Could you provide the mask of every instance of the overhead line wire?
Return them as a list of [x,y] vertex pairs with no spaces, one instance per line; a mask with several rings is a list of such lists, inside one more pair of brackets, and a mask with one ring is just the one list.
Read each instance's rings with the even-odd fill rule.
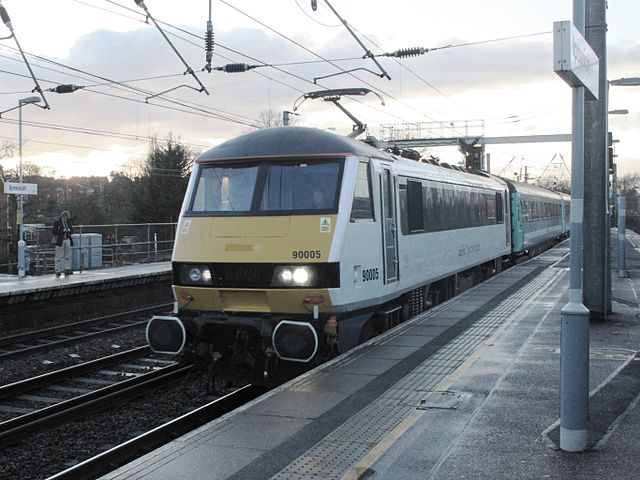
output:
[[[325,88],[329,88],[321,84],[317,84],[296,74],[284,70],[245,54],[221,45],[218,42],[216,45],[257,62],[261,63],[265,66],[271,67],[283,73],[294,77],[307,83]],[[289,41],[294,43],[322,60],[322,62],[332,62],[317,54],[272,28],[238,9],[221,0],[225,4],[245,15],[281,36]],[[352,100],[385,115],[396,118],[406,123],[414,123],[389,112],[375,107],[357,99],[350,99]],[[163,21],[158,20],[159,23],[200,39],[204,38],[193,33]],[[307,93],[302,90],[291,86],[265,75],[258,71],[252,70],[259,74],[295,90],[301,93]],[[137,14],[140,13],[113,0],[105,0],[110,3]],[[351,74],[351,76],[377,90],[375,86]],[[344,69],[336,65],[333,66],[344,72]],[[142,20],[136,20],[143,23]],[[172,35],[181,38],[175,34]],[[190,41],[183,38],[184,41]],[[197,46],[201,48],[198,44]]]
[[552,31],[544,31],[546,32],[541,32],[529,34],[525,34],[506,37],[502,37],[498,38],[479,41],[448,45],[441,47],[437,47],[431,50],[440,50],[454,48],[469,46],[477,45],[496,42],[506,41],[531,37],[537,36],[546,35],[553,33]]
[[[303,14],[309,18],[309,19],[318,24],[325,27],[331,28],[342,27],[342,24],[333,25],[329,25],[319,21],[313,17],[314,16],[308,14],[305,9],[301,6],[298,0],[294,0],[294,1]],[[325,5],[321,3],[321,5],[323,5],[324,6]]]
[[[377,87],[369,82],[358,77],[352,73],[345,70],[331,61],[325,58],[275,29],[236,7],[231,5],[226,0],[218,0],[222,3],[242,14],[276,34],[280,36],[311,54],[323,60],[344,73],[346,73],[357,80],[361,82],[401,104],[404,104],[390,94]],[[387,111],[381,110],[357,99],[351,99],[354,101],[364,105],[377,111],[399,119],[406,123],[414,124],[417,122],[411,122]],[[418,113],[434,121],[438,122],[431,117],[414,109]]]
[[[149,136],[145,136],[130,134],[80,127],[63,125],[43,122],[29,121],[23,121],[23,125],[29,126],[35,128],[47,129],[57,131],[64,131],[82,134],[89,135],[113,138],[118,138],[128,140],[148,140],[155,137]],[[0,123],[12,124],[14,125],[19,122],[16,120],[4,118],[0,118]],[[190,143],[182,142],[185,146],[197,148],[210,148],[208,146]]]
[[[88,6],[92,6],[113,14],[127,18],[140,23],[146,23],[140,17],[143,13],[111,0],[105,0],[114,5],[134,13],[138,16],[136,18],[111,10],[89,4],[80,0],[74,0],[75,2],[84,4]],[[281,72],[295,77],[300,80],[311,83],[309,80],[278,68],[277,65],[272,65],[262,61],[216,42],[216,46],[257,62],[262,64],[266,67],[272,67]],[[158,23],[202,40],[205,38],[194,33],[158,19]],[[252,72],[274,81],[299,92],[304,93],[303,91],[274,78],[252,69]],[[203,48],[202,46],[180,36],[172,32],[166,32],[173,36],[191,44],[199,48]],[[217,53],[217,56],[231,62],[235,61]]]
[[[81,74],[105,80],[110,87],[127,91],[131,91],[138,94],[149,95],[153,93],[148,90],[133,86],[98,75],[33,54],[28,54],[29,56]],[[220,114],[208,111],[199,106],[188,105],[185,101],[180,101],[171,97],[163,96],[157,97],[175,104],[204,113],[213,118],[229,121],[233,123],[237,123],[252,127],[257,127],[256,123],[249,123]],[[155,103],[143,102],[137,99],[113,95],[114,97],[134,102],[167,108],[184,113],[193,113],[180,109],[173,108]],[[38,65],[41,68],[84,80],[88,78],[67,73],[46,66]],[[255,122],[255,119],[219,109],[211,108],[211,110],[222,112],[226,114],[247,119]],[[99,93],[105,95],[110,95],[104,92],[97,92],[93,90],[87,89],[93,93]],[[51,80],[42,80],[52,83],[58,83]],[[6,48],[12,49],[10,46]]]

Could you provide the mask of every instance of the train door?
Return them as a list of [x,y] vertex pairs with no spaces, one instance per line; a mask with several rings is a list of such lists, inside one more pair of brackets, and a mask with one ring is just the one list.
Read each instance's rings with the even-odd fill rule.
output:
[[391,283],[398,280],[398,252],[397,223],[394,190],[394,180],[389,168],[383,167],[380,180],[381,190],[382,222],[383,247],[385,279],[385,284]]
[[510,210],[509,201],[508,202],[509,197],[508,190],[498,193],[500,199],[501,207],[503,210],[502,216],[504,220],[505,224],[506,246],[510,246],[511,240],[511,217],[509,213]]

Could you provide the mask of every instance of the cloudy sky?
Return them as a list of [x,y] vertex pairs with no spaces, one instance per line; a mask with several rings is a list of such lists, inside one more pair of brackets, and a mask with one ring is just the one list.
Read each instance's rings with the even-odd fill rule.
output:
[[[372,60],[362,60],[363,50],[321,0],[315,13],[309,0],[212,0],[212,18],[215,35],[213,67],[237,62],[266,66],[238,74],[201,71],[205,64],[203,36],[209,11],[209,0],[146,0],[146,6],[211,95],[196,91],[199,86],[170,46],[132,0],[0,0],[10,15],[14,31],[43,89],[68,82],[86,87],[72,94],[45,93],[51,109],[46,111],[33,106],[23,107],[24,160],[40,164],[47,172],[60,176],[104,175],[145,157],[151,136],[161,138],[170,134],[198,152],[251,129],[265,112],[289,110],[303,93],[325,88],[364,87],[377,91],[384,99],[384,106],[375,95],[343,100],[343,104],[368,126],[370,135],[383,136],[382,125],[426,123],[422,128],[434,135],[447,135],[443,125],[469,123],[470,133],[494,136],[570,133],[571,91],[552,69],[552,22],[571,19],[572,0],[451,0],[447,1],[413,0],[331,0],[331,4],[356,31],[360,39],[374,55],[417,46],[433,50],[424,55],[400,60],[378,57],[391,81],[363,70],[335,76],[341,70],[361,68],[379,72]],[[608,78],[640,77],[640,3],[636,0],[608,0]],[[571,155],[568,143],[490,145],[492,172],[510,176],[527,166],[532,177],[544,173],[566,177]],[[640,87],[611,87],[609,109],[629,109],[629,115],[610,115],[610,129],[620,141],[616,146],[621,173],[640,172]],[[6,110],[31,93],[34,84],[12,38],[0,40],[0,111]],[[352,122],[331,104],[309,99],[298,110],[297,124],[348,133]],[[18,143],[17,112],[4,113],[0,122],[0,142]],[[429,151],[445,160],[457,163],[461,157],[454,147]],[[0,24],[0,37],[9,36],[9,30]],[[2,166],[11,169],[12,159],[3,159]],[[182,85],[186,85],[163,95],[147,98]]]

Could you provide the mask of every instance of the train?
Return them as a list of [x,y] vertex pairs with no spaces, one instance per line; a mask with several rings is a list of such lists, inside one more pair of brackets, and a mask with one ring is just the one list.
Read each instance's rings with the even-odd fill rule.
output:
[[410,159],[384,151],[362,141],[311,128],[288,126],[258,130],[236,137],[197,156],[180,213],[172,258],[173,313],[154,316],[146,327],[147,342],[155,352],[177,355],[202,367],[212,391],[223,391],[236,383],[274,384],[341,353],[561,240],[569,234],[569,196],[479,171],[472,172],[432,160]]

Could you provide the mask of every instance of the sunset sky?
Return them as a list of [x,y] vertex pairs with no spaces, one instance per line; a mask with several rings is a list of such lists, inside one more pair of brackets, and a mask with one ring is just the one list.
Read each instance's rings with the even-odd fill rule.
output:
[[[145,0],[150,13],[161,23],[171,41],[209,91],[209,96],[194,89],[199,87],[169,45],[132,0],[0,0],[11,17],[14,31],[43,89],[70,82],[86,88],[70,94],[44,93],[52,108],[47,111],[30,105],[23,108],[24,160],[38,164],[55,176],[104,175],[145,158],[151,137],[163,138],[170,134],[197,152],[251,129],[266,111],[291,110],[296,100],[306,92],[327,88],[364,87],[377,91],[385,101],[383,106],[375,95],[344,100],[343,104],[368,126],[370,135],[380,137],[380,125],[426,122],[482,122],[486,136],[570,133],[571,90],[552,70],[552,22],[572,19],[572,1],[472,0],[429,1],[421,0],[330,0],[374,55],[417,46],[433,50],[424,55],[399,60],[377,57],[392,80],[362,70],[318,80],[314,85],[313,79],[355,68],[379,71],[322,0],[314,13],[309,0],[212,0],[212,19],[215,36],[213,67],[237,62],[265,66],[243,73],[201,72],[205,64],[204,37],[210,0]],[[640,77],[640,3],[636,0],[612,0],[608,1],[608,78]],[[490,145],[492,172],[510,176],[526,165],[534,178],[544,172],[566,177],[571,157],[569,143]],[[610,129],[620,142],[616,144],[620,173],[640,172],[640,87],[611,87],[609,109],[628,109],[629,115],[610,115]],[[18,104],[18,99],[30,96],[34,85],[12,39],[0,39],[0,112]],[[298,110],[297,124],[348,133],[353,123],[331,104],[309,99]],[[18,144],[17,110],[1,115],[0,141]],[[462,158],[455,148],[446,147],[429,152],[455,164]],[[10,169],[18,158],[4,158],[1,166]],[[188,85],[155,98],[146,98],[181,85]],[[9,30],[0,23],[0,38],[9,36]]]

